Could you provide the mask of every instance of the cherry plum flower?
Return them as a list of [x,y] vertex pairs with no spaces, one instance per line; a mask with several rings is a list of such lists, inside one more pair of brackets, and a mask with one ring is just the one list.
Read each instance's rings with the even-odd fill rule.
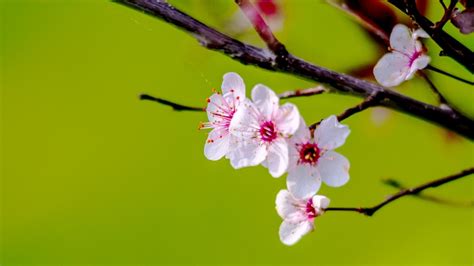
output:
[[316,195],[303,199],[296,199],[288,190],[282,190],[277,194],[276,201],[276,208],[279,216],[284,219],[279,229],[279,236],[281,241],[286,245],[292,245],[299,241],[306,234],[314,230],[314,219],[323,214],[325,209],[329,206],[330,201],[326,196]]
[[326,184],[333,187],[338,187],[347,183],[349,179],[349,161],[342,155],[332,150],[342,146],[350,132],[348,127],[339,123],[335,115],[323,120],[314,132],[314,138],[302,118],[299,128],[289,141],[289,164],[287,182],[287,186],[290,192],[297,198],[303,199],[315,194],[319,190],[322,181]]
[[406,26],[402,24],[398,24],[393,28],[390,39],[391,52],[384,55],[374,67],[373,72],[377,82],[386,87],[393,87],[398,85],[407,80],[411,79],[417,71],[426,67],[430,61],[430,57],[426,55],[422,44],[417,38],[430,38],[421,28],[413,32]]
[[234,115],[230,125],[230,132],[237,137],[239,143],[236,149],[232,152],[230,157],[232,166],[236,169],[244,167],[253,166],[261,164],[269,169],[270,174],[274,177],[278,177],[282,175],[286,172],[288,165],[288,149],[287,138],[294,134],[298,128],[300,120],[299,112],[296,106],[290,103],[279,106],[279,98],[273,91],[264,85],[258,84],[252,90],[252,101],[245,101]]
[[223,82],[221,87],[222,93],[214,93],[208,100],[208,104],[206,110],[209,122],[204,123],[201,125],[201,129],[212,129],[209,134],[204,149],[204,155],[210,160],[219,160],[224,156],[228,155],[231,150],[234,142],[233,137],[229,132],[229,127],[236,111],[238,110],[241,103],[245,101],[245,85],[242,79],[238,74],[230,72],[225,74],[223,77]]

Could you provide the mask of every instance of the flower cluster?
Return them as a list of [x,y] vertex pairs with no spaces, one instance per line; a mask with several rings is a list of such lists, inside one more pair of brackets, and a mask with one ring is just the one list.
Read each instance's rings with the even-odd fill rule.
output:
[[284,219],[280,229],[280,239],[284,244],[291,245],[313,229],[313,218],[322,215],[330,200],[323,196],[316,195],[323,181],[327,186],[340,187],[349,181],[349,161],[343,156],[333,150],[343,145],[350,132],[347,126],[341,125],[335,116],[331,116],[321,122],[314,132],[309,129],[295,105],[290,103],[280,104],[280,98],[270,89],[261,83],[253,87],[251,94],[251,99],[247,98],[245,85],[241,77],[235,73],[228,73],[223,76],[222,93],[216,92],[208,100],[208,104],[206,109],[209,121],[202,124],[201,128],[211,129],[205,144],[204,153],[209,160],[218,160],[224,157],[229,160],[233,168],[237,169],[245,167],[261,165],[267,168],[271,176],[276,178],[288,173],[287,182],[287,190],[283,190],[277,195],[276,204],[279,215]]

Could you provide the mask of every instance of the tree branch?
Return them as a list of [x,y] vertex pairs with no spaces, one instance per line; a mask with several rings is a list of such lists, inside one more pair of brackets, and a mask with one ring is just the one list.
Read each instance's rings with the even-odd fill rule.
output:
[[[469,201],[465,201],[453,200],[439,197],[431,195],[421,194],[423,193],[417,193],[419,194],[411,195],[420,199],[433,202],[436,203],[441,204],[458,207],[474,207],[474,202],[473,200]],[[394,179],[386,179],[382,181],[385,183],[383,184],[385,184],[400,190],[404,190],[408,188],[407,187],[403,185],[398,181]]]
[[361,213],[366,215],[371,216],[380,209],[386,205],[402,197],[409,195],[416,195],[426,189],[431,188],[437,187],[461,178],[470,175],[474,173],[474,167],[463,170],[456,174],[445,177],[431,181],[413,188],[404,189],[395,194],[390,196],[385,200],[378,204],[372,207],[361,208],[353,207],[335,207],[327,208],[326,211],[351,211]]
[[211,28],[170,5],[164,2],[152,0],[114,0],[117,2],[145,13],[154,17],[162,19],[192,34],[205,47],[209,49],[219,51],[244,64],[254,65],[264,69],[290,74],[317,82],[331,85],[331,90],[346,94],[365,98],[376,93],[382,98],[379,105],[403,112],[451,130],[470,139],[474,139],[474,121],[458,113],[421,102],[367,81],[361,80],[345,74],[338,73],[322,67],[311,64],[290,54],[279,60],[267,51],[241,42]]
[[441,28],[435,26],[434,23],[419,13],[416,4],[416,0],[389,0],[389,2],[403,12],[410,16],[412,20],[418,24],[441,48],[443,53],[444,54],[452,58],[462,65],[472,73],[474,73],[474,53],[468,48],[447,33]]

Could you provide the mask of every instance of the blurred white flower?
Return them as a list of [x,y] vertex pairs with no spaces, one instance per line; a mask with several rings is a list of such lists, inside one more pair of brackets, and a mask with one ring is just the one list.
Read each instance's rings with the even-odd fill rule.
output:
[[386,87],[393,87],[399,85],[404,81],[412,78],[417,70],[420,70],[426,67],[430,61],[430,57],[426,55],[422,45],[418,38],[430,38],[421,28],[413,32],[406,26],[402,24],[398,24],[393,28],[390,39],[391,52],[384,55],[378,62],[374,68],[373,72],[377,82]]
[[305,235],[314,229],[314,218],[323,214],[325,209],[329,206],[330,200],[324,196],[317,195],[303,199],[296,199],[288,190],[282,190],[277,194],[276,201],[276,208],[278,213],[283,220],[279,230],[280,241],[287,245],[292,245],[301,239],[301,237]]
[[330,186],[337,187],[341,186],[347,183],[349,179],[349,161],[343,156],[333,150],[343,145],[350,132],[348,127],[339,123],[336,116],[332,115],[326,119],[324,119],[316,129],[313,138],[303,119],[301,119],[299,128],[295,134],[289,139],[289,164],[287,182],[287,186],[290,192],[296,197],[302,199],[307,198],[315,194],[319,189],[322,181]]
[[252,101],[246,101],[242,104],[234,115],[230,125],[230,131],[237,139],[239,143],[237,148],[231,152],[230,157],[232,166],[236,169],[261,164],[269,169],[270,174],[274,177],[278,177],[286,172],[288,165],[288,145],[286,139],[298,129],[300,118],[299,112],[296,106],[289,103],[279,106],[279,97],[271,90],[263,85],[259,84],[254,87],[252,91]]
[[208,100],[208,104],[206,110],[209,122],[204,123],[201,125],[201,129],[209,128],[213,130],[208,135],[204,149],[204,155],[210,160],[218,160],[229,153],[232,149],[232,145],[236,142],[232,140],[233,136],[229,132],[229,127],[236,111],[238,110],[241,103],[245,101],[245,85],[242,79],[238,74],[230,72],[223,75],[222,94],[218,93],[214,93]]

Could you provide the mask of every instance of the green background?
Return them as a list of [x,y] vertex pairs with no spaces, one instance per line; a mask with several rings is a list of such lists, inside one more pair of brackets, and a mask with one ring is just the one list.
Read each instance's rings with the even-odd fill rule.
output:
[[[219,89],[223,73],[234,71],[240,73],[247,83],[247,92],[255,83],[264,83],[278,92],[314,86],[310,82],[240,64],[218,53],[203,49],[192,37],[165,23],[108,1],[26,0],[1,0],[1,168],[1,264],[137,264],[141,263],[296,264],[444,264],[473,264],[473,209],[436,204],[408,197],[395,202],[369,218],[355,213],[330,212],[316,220],[316,230],[293,247],[284,246],[278,239],[278,228],[281,221],[274,208],[274,199],[279,190],[285,188],[285,178],[273,179],[262,166],[234,171],[227,161],[210,162],[202,155],[206,132],[197,130],[198,122],[207,120],[204,113],[173,112],[168,107],[138,100],[138,95],[143,92],[192,105],[204,105],[213,88]],[[397,190],[382,184],[381,179],[388,177],[396,178],[409,186],[456,172],[474,164],[474,147],[471,142],[425,122],[403,114],[391,112],[383,124],[377,126],[372,119],[373,111],[368,111],[345,120],[352,132],[345,145],[339,149],[351,162],[351,182],[339,189],[323,186],[319,192],[331,198],[331,206],[371,206]],[[285,26],[277,35],[294,54],[320,65],[343,72],[378,59],[377,47],[352,20],[339,11],[318,0],[285,1]],[[358,103],[360,99],[338,95],[321,95],[310,98],[293,99],[308,122],[314,122]],[[229,1],[176,1],[171,2],[187,12],[220,29],[238,9]],[[434,73],[433,79],[447,98],[470,116],[474,118],[473,88]],[[473,179],[469,177],[426,193],[456,200],[473,200]],[[404,93],[434,104],[435,99],[424,82],[416,78],[399,88]],[[427,41],[435,65],[471,79],[472,75],[448,58],[436,57],[440,49],[431,41]],[[472,49],[474,45],[474,36],[459,36],[455,28],[448,24],[447,29]],[[438,1],[433,1],[429,16],[435,20],[442,15]],[[263,45],[250,29],[241,39],[259,45]]]

